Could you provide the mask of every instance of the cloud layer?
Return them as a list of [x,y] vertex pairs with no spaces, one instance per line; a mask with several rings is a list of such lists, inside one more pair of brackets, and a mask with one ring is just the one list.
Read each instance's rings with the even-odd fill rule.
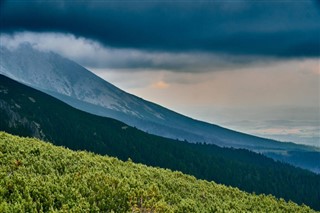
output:
[[320,16],[319,7],[315,1],[211,1],[202,1],[198,2],[184,1],[166,2],[156,1],[145,1],[137,3],[136,1],[80,1],[76,4],[72,1],[2,1],[0,16],[1,31],[8,32],[19,30],[66,32],[100,41],[103,45],[113,47],[141,49],[151,51],[178,52],[185,51],[212,52],[220,54],[269,56],[282,57],[318,57],[320,53],[319,45],[320,29]]
[[182,72],[180,73],[194,72],[198,73],[216,71],[240,69],[251,65],[264,64],[277,59],[273,58],[262,58],[253,56],[227,55],[199,52],[180,52],[150,51],[128,48],[116,48],[106,47],[96,41],[82,37],[77,37],[71,34],[55,33],[44,33],[22,32],[10,34],[0,33],[0,39],[1,45],[10,48],[15,48],[24,43],[29,43],[35,48],[42,51],[52,51],[73,60],[82,65],[91,69],[97,69],[101,68],[122,71],[159,71]]
[[320,77],[319,65],[320,51],[320,1],[313,0],[295,1],[171,1],[88,1],[69,1],[65,0],[51,1],[40,0],[28,1],[12,1],[0,0],[0,45],[10,48],[14,48],[24,42],[31,43],[33,47],[43,51],[52,51],[71,59],[88,68],[98,75],[130,92],[196,118],[219,124],[242,131],[267,137],[317,145],[320,141],[319,129]]

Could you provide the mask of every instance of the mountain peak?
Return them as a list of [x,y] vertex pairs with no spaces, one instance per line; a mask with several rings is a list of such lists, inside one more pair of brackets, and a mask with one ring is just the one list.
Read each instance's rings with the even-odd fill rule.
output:
[[9,49],[5,47],[1,46],[1,68],[0,73],[33,87],[48,92],[56,93],[70,97],[92,104],[94,104],[111,109],[120,110],[121,108],[117,102],[120,98],[118,96],[126,97],[126,94],[111,84],[101,79],[83,67],[72,61],[57,54],[52,52],[42,51],[36,49],[29,43],[25,43],[15,48]]

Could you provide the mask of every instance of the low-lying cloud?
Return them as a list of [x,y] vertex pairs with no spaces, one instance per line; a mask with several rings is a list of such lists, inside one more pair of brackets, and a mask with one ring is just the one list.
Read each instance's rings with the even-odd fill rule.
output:
[[73,60],[86,67],[93,69],[109,69],[121,71],[125,70],[136,71],[160,71],[183,72],[181,73],[192,72],[198,73],[205,72],[240,69],[249,66],[264,63],[276,60],[273,58],[263,58],[251,56],[241,56],[217,54],[200,52],[190,52],[180,53],[157,51],[147,51],[136,49],[130,49],[106,47],[96,41],[81,37],[77,37],[71,34],[53,33],[44,33],[18,32],[20,33],[8,34],[1,33],[0,38],[1,45],[9,48],[15,48],[24,43],[29,43],[35,48],[42,51],[52,51]]

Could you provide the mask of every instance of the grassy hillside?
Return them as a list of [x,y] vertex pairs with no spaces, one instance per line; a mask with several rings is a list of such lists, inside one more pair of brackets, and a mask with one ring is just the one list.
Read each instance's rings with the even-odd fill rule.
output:
[[16,137],[0,131],[0,212],[30,212],[51,211],[98,212],[219,212],[227,211],[236,212],[244,211],[271,212],[315,212],[306,206],[300,206],[291,202],[287,203],[283,199],[279,200],[271,196],[248,194],[237,189],[197,179],[191,176],[185,175],[180,172],[173,172],[169,170],[149,167],[141,164],[136,164],[130,161],[124,162],[112,157],[101,156],[86,152],[79,152],[71,151],[62,147],[57,147],[36,139]]
[[299,204],[303,203],[315,209],[320,210],[320,176],[307,171],[274,161],[261,155],[245,150],[222,148],[213,145],[197,144],[192,144],[150,135],[112,119],[92,115],[75,109],[47,95],[6,78],[0,75],[0,130],[23,136],[31,136],[42,138],[55,144],[65,146],[74,150],[88,150],[99,154],[113,156],[123,160],[130,158],[135,162],[141,163],[151,166],[157,166],[181,171],[199,178],[237,187],[248,192],[272,194],[279,198],[293,201]]

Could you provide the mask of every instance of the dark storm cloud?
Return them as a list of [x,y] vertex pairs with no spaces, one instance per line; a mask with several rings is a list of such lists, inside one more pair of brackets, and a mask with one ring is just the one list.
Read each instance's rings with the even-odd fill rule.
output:
[[6,1],[1,3],[0,22],[2,32],[11,32],[19,30],[62,32],[69,32],[76,35],[98,40],[106,46],[132,48],[154,51],[167,51],[171,52],[194,51],[212,52],[225,54],[288,57],[318,57],[320,53],[320,14],[318,4],[312,1],[238,1],[226,2],[220,1],[214,2],[202,1],[204,2],[177,1],[173,3],[167,2],[129,1],[16,1]]

